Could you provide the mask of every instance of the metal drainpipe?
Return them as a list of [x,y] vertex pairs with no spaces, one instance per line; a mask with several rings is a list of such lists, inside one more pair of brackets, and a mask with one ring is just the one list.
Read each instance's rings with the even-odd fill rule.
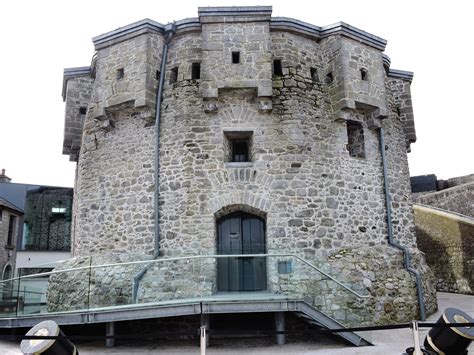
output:
[[[160,129],[161,105],[165,75],[167,57],[169,44],[176,30],[176,26],[173,22],[165,33],[166,38],[163,47],[160,71],[160,75],[156,99],[155,130],[155,183],[154,206],[154,248],[153,259],[156,259],[160,254],[160,230],[159,221],[160,217],[159,210],[160,182],[159,184],[160,168]],[[149,268],[148,264],[134,276],[132,290],[132,300],[134,304],[137,298],[139,282]]]
[[393,240],[393,235],[391,211],[391,197],[389,187],[385,150],[384,133],[383,128],[379,128],[381,156],[383,165],[383,173],[386,207],[387,215],[388,237],[389,245],[393,246],[404,252],[404,265],[407,271],[411,273],[415,276],[415,280],[417,291],[419,308],[420,310],[420,317],[423,322],[426,318],[422,284],[421,276],[419,272],[411,266],[411,261],[410,263],[411,256],[408,249],[397,242]]

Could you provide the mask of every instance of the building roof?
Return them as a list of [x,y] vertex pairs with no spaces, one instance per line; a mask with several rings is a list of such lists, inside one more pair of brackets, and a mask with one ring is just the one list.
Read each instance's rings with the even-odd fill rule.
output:
[[253,18],[257,18],[270,21],[270,28],[274,30],[285,30],[297,32],[317,39],[321,39],[333,35],[340,35],[348,37],[382,51],[384,50],[387,42],[385,39],[379,37],[342,22],[322,27],[313,25],[305,22],[290,18],[282,17],[271,17],[272,10],[272,6],[247,6],[243,7],[198,7],[198,18],[189,18],[177,21],[172,24],[165,25],[147,18],[142,20],[92,38],[96,51],[110,45],[139,35],[146,32],[164,33],[174,26],[176,32],[194,30],[200,31],[202,23],[213,22],[218,17],[224,18],[223,22],[228,22],[234,19],[239,20]]
[[4,198],[0,197],[0,206],[3,206],[10,210],[17,212],[21,214],[25,213],[24,212],[23,210],[16,206],[15,205]]

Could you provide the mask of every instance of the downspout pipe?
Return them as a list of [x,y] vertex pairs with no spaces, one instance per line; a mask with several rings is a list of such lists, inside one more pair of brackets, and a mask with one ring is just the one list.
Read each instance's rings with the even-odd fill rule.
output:
[[[160,257],[160,227],[159,223],[160,217],[159,208],[160,186],[160,130],[161,108],[165,75],[169,44],[173,36],[176,31],[176,27],[175,23],[170,23],[165,31],[165,40],[163,44],[160,72],[158,87],[156,98],[155,123],[155,174],[154,210],[154,246],[153,259]],[[134,276],[132,294],[133,303],[136,303],[139,283],[142,278],[149,268],[148,264]]]
[[170,29],[167,30],[165,34],[165,41],[163,45],[162,59],[161,61],[160,76],[156,98],[155,131],[155,184],[154,207],[154,234],[155,238],[154,242],[154,252],[153,256],[155,260],[160,254],[160,227],[159,222],[160,218],[159,209],[160,185],[160,129],[161,109],[161,105],[163,93],[163,89],[168,51],[169,44],[176,30],[176,25],[172,22]]
[[387,216],[388,238],[388,244],[402,251],[404,256],[404,266],[406,270],[415,276],[415,280],[417,291],[418,301],[421,321],[425,321],[426,319],[424,299],[421,275],[420,272],[413,268],[411,264],[411,258],[410,251],[405,247],[401,245],[393,239],[393,232],[391,208],[391,198],[389,186],[387,163],[385,152],[384,131],[382,127],[379,130],[381,155],[383,167],[383,174],[385,197]]

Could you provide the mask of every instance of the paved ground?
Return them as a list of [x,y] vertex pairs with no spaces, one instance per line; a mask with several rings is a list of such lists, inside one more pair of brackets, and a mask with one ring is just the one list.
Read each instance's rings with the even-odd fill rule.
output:
[[[211,339],[211,347],[207,349],[207,354],[292,354],[349,354],[353,355],[362,354],[401,355],[405,349],[413,345],[413,337],[411,331],[407,329],[395,330],[366,332],[364,336],[373,342],[374,346],[357,348],[348,346],[334,338],[298,340],[288,339],[288,343],[283,346],[275,345],[272,339],[265,338],[261,339]],[[186,341],[177,341],[151,345],[131,346],[123,346],[107,349],[100,343],[83,344],[77,347],[81,355],[88,354],[199,354],[199,349],[196,344]],[[428,319],[436,322],[446,307],[456,307],[474,317],[474,296],[459,295],[446,293],[438,293],[439,311]],[[0,341],[0,354],[5,355],[21,354],[18,344],[4,341]],[[420,341],[422,341],[429,330],[421,329]],[[468,349],[474,352],[474,342]]]

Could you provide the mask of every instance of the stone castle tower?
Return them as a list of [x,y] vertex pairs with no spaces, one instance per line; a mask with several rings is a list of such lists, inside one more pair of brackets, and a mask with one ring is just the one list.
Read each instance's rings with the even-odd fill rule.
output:
[[[93,38],[96,51],[90,67],[65,69],[63,88],[66,111],[63,153],[77,163],[72,234],[73,253],[76,259],[91,255],[105,261],[131,253],[137,258],[225,254],[293,254],[319,266],[370,297],[364,305],[349,305],[331,286],[302,285],[309,277],[293,265],[281,273],[282,260],[261,262],[254,260],[244,267],[241,261],[201,265],[200,275],[205,275],[205,284],[195,296],[223,291],[263,290],[309,294],[312,303],[344,323],[379,322],[413,319],[419,313],[415,277],[404,268],[404,252],[389,244],[389,238],[406,249],[412,267],[420,273],[426,312],[431,312],[437,307],[428,269],[415,243],[407,155],[415,136],[410,90],[412,73],[391,69],[389,59],[383,52],[387,41],[343,23],[320,27],[289,18],[271,17],[271,7],[237,7],[233,8],[199,8],[199,17],[165,25],[146,19]],[[159,279],[162,286],[172,282],[174,293],[192,287],[192,271],[177,268],[172,280]],[[141,301],[159,297],[146,291],[160,277],[151,268],[143,277],[138,296]],[[287,281],[289,272],[300,276]]]

